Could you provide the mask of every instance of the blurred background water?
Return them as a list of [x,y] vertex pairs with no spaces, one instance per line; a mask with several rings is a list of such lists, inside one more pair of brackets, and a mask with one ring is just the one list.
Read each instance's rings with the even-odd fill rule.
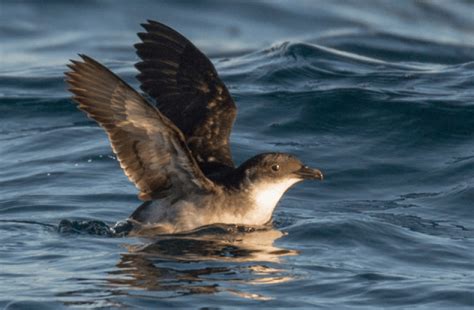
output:
[[[26,1],[0,0],[0,306],[9,309],[43,309],[69,307],[141,308],[158,307],[241,307],[398,308],[472,308],[474,304],[474,5],[471,1],[178,1]],[[142,21],[156,19],[180,31],[210,56],[237,103],[239,112],[232,136],[232,150],[237,164],[262,151],[280,151],[292,153],[325,172],[325,182],[300,184],[288,192],[276,210],[273,229],[244,232],[241,228],[215,227],[187,235],[158,237],[154,239],[116,238],[84,233],[58,233],[57,226],[62,219],[100,221],[110,224],[126,218],[139,204],[134,186],[125,177],[113,155],[104,132],[72,105],[62,76],[68,60],[81,52],[96,58],[137,88],[133,64],[138,61],[133,49]]]

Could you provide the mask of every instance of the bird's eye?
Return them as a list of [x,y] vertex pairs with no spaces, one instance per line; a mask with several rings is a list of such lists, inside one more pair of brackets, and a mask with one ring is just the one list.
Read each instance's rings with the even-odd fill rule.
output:
[[275,165],[272,165],[271,169],[274,171],[278,171],[280,168],[281,167],[277,164],[273,164]]

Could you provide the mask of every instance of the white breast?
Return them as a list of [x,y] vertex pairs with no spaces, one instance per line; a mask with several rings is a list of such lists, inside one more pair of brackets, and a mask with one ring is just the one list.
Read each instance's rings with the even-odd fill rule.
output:
[[302,180],[294,178],[283,180],[281,182],[275,183],[267,182],[269,183],[261,183],[254,186],[252,190],[252,194],[255,205],[253,212],[249,216],[252,221],[254,225],[262,225],[268,222],[271,218],[274,209],[282,196],[287,190],[290,187],[297,182]]

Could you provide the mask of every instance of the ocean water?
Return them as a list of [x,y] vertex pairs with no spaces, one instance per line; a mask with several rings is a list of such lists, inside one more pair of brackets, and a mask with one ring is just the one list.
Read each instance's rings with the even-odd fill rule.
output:
[[[268,307],[449,309],[474,308],[474,4],[470,1],[134,1],[24,1],[0,0],[0,307],[4,309],[210,307]],[[143,21],[154,18],[179,30],[210,56],[240,109],[231,139],[234,159],[238,164],[259,152],[278,151],[293,153],[325,173],[325,181],[298,184],[285,195],[275,212],[272,230],[250,230],[240,227],[212,227],[190,234],[152,238],[112,237],[103,234],[101,223],[109,225],[126,218],[139,204],[134,186],[127,180],[113,155],[104,132],[72,104],[63,77],[67,62],[81,52],[96,58],[137,88],[133,64],[139,60],[132,49]],[[58,224],[65,219],[76,222],[76,229],[58,231]]]

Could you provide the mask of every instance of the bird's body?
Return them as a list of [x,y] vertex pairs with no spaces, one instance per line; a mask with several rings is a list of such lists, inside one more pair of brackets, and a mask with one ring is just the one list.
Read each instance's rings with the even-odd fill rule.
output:
[[294,184],[305,179],[322,179],[321,172],[303,165],[295,156],[281,153],[268,153],[257,155],[235,168],[229,146],[229,137],[236,115],[236,107],[225,85],[221,82],[213,65],[192,43],[171,28],[156,22],[150,21],[143,25],[147,32],[138,34],[143,42],[136,45],[137,53],[143,60],[137,64],[142,90],[157,102],[158,109],[109,70],[91,58],[83,55],[83,62],[75,61],[69,66],[72,70],[66,73],[68,83],[79,108],[104,128],[124,172],[140,191],[139,196],[145,202],[129,218],[136,232],[152,228],[161,233],[181,232],[216,223],[248,225],[262,225],[270,221],[275,207],[286,190]]
[[130,220],[137,226],[145,229],[149,227],[155,230],[162,230],[168,232],[176,232],[193,230],[198,227],[219,223],[224,224],[236,224],[250,226],[259,226],[268,223],[278,202],[286,190],[300,180],[294,179],[274,184],[264,184],[247,189],[239,190],[225,188],[224,186],[216,187],[216,192],[205,194],[191,195],[175,201],[166,198],[159,200],[145,202],[130,216]]

